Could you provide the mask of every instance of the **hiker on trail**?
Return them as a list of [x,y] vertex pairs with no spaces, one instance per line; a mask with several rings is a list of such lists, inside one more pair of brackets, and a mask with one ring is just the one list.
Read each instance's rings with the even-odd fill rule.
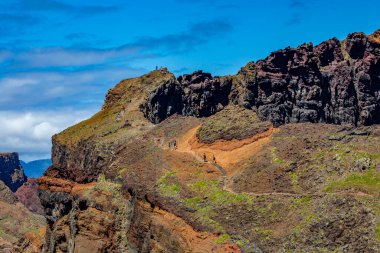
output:
[[123,126],[126,127],[132,126],[131,125],[131,124],[128,119],[126,119]]
[[213,158],[213,163],[216,164],[217,162],[216,163],[216,158],[214,154],[213,156],[212,160]]
[[204,162],[207,162],[207,158],[205,153],[204,152],[203,157]]
[[169,142],[168,144],[168,148],[170,151],[171,147],[171,142]]
[[173,149],[176,150],[177,148],[177,143],[175,139],[173,142]]

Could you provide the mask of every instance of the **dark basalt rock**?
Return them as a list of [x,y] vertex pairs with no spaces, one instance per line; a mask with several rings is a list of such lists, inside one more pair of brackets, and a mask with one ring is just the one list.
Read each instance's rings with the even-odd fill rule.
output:
[[145,103],[141,105],[141,109],[147,119],[156,124],[175,113],[187,116],[205,117],[213,114],[223,109],[229,102],[229,95],[231,91],[232,83],[232,79],[227,77],[213,77],[208,73],[204,73],[201,71],[197,71],[192,74],[180,76],[177,80],[173,79],[164,84],[159,87],[152,93],[150,95]]
[[7,186],[14,192],[20,187],[27,181],[27,177],[25,175],[22,167],[20,163],[19,157],[17,153],[0,153],[0,180],[4,182],[6,186]]
[[287,123],[308,122],[315,123],[319,122],[337,124],[368,125],[380,123],[380,44],[379,31],[370,36],[360,33],[352,33],[342,42],[335,38],[328,40],[314,47],[311,43],[302,45],[296,48],[288,48],[274,52],[267,58],[256,63],[250,63],[236,75],[231,77],[217,77],[213,78],[210,74],[199,71],[192,74],[182,76],[163,85],[154,91],[141,107],[144,114],[151,122],[158,123],[175,113],[187,116],[205,117],[213,114],[222,109],[229,103],[238,103],[245,107],[254,109],[262,120],[271,120],[275,126]]

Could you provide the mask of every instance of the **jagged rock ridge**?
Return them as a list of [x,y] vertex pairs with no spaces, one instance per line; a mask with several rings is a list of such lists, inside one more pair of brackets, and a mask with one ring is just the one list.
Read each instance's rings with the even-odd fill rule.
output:
[[167,117],[176,113],[188,116],[206,117],[211,115],[222,109],[229,103],[229,93],[231,92],[232,84],[231,78],[219,77],[214,78],[208,73],[204,73],[201,71],[197,71],[190,75],[185,75],[181,76],[177,79],[172,79],[162,85],[149,95],[148,102],[142,105],[141,108],[148,119],[154,123],[158,123]]
[[261,119],[272,121],[276,126],[287,123],[308,122],[314,123],[318,122],[338,124],[367,125],[375,124],[380,122],[380,49],[379,38],[380,30],[368,37],[363,33],[352,33],[343,41],[333,38],[314,47],[311,43],[302,45],[296,48],[288,48],[274,52],[268,57],[255,63],[250,63],[246,66],[235,76],[213,77],[209,74],[199,71],[189,75],[180,76],[177,80],[171,80],[163,84],[150,94],[148,98],[141,108],[146,118],[154,123],[158,123],[175,113],[183,115],[200,117],[209,116],[224,108],[228,103],[237,103],[256,111]]

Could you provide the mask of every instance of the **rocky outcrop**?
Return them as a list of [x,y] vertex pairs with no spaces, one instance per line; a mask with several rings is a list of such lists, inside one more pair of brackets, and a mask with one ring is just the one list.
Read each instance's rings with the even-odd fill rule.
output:
[[45,173],[46,176],[64,178],[83,183],[91,182],[97,178],[102,169],[105,165],[104,158],[99,154],[101,153],[97,148],[93,140],[86,140],[80,141],[77,145],[74,150],[67,147],[67,145],[61,143],[55,140],[53,136],[52,159],[53,163],[48,169]]
[[0,153],[0,180],[2,181],[14,192],[21,186],[25,183],[27,179],[25,175],[22,167],[20,164],[19,157],[17,153]]
[[270,120],[277,124],[295,122],[321,122],[339,124],[366,125],[379,123],[379,98],[378,93],[380,88],[379,75],[380,67],[379,63],[380,55],[380,45],[373,42],[362,33],[355,33],[349,35],[345,41],[341,42],[336,39],[329,40],[315,47],[310,44],[306,44],[294,49],[289,48],[272,53],[268,58],[256,64],[256,77],[255,84],[250,88],[256,95],[254,100],[250,101],[251,106],[256,107],[260,117]]
[[141,109],[147,119],[154,123],[158,123],[169,116],[175,114],[175,113],[187,116],[206,117],[211,115],[223,109],[229,102],[229,96],[232,86],[232,79],[229,77],[212,77],[212,75],[201,71],[197,71],[192,74],[180,76],[178,79],[172,79],[162,85],[150,94],[146,102],[142,104]]
[[296,48],[288,48],[274,52],[268,57],[255,63],[250,63],[235,76],[231,77],[214,77],[204,72],[196,72],[191,75],[185,75],[162,85],[152,92],[147,100],[142,106],[142,110],[147,119],[154,123],[158,123],[175,113],[187,116],[206,117],[222,109],[227,104],[233,102],[252,109],[256,111],[261,119],[272,121],[276,126],[287,123],[308,122],[320,122],[338,124],[367,125],[380,123],[380,46],[378,37],[379,31],[370,36],[360,33],[352,33],[343,41],[334,38],[314,47],[311,43],[302,45]]

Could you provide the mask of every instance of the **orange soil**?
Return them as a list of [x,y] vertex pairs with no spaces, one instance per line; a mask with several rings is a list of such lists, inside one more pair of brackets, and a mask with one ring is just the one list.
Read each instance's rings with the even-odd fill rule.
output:
[[39,184],[39,189],[47,189],[54,192],[63,192],[68,193],[72,195],[76,195],[82,193],[83,191],[93,187],[97,184],[94,182],[86,184],[80,184],[67,180],[44,176],[39,178],[35,181]]
[[[205,232],[204,233],[196,231],[182,219],[170,213],[158,208],[154,208],[151,216],[152,222],[158,225],[163,225],[171,229],[176,232],[175,234],[180,237],[183,242],[187,245],[191,252],[198,253],[214,252],[219,253],[239,253],[241,252],[238,246],[234,244],[217,244],[215,241],[219,236]],[[46,189],[53,191],[67,192],[73,195],[78,194],[92,187],[97,183],[79,184],[66,180],[48,177],[44,176],[36,180],[42,189]],[[34,242],[33,245],[40,246],[40,239],[31,234],[27,236],[29,240]],[[144,208],[151,210],[150,204],[143,202],[139,202]],[[39,234],[43,235],[46,231],[42,229]]]
[[32,232],[27,233],[25,236],[25,237],[30,243],[31,244],[34,251],[35,252],[40,252],[42,249],[44,242],[46,234],[47,226],[40,228],[37,234]]
[[[218,236],[207,232],[200,232],[196,231],[188,224],[180,218],[168,212],[158,208],[154,208],[151,216],[153,225],[155,222],[161,226],[169,227],[173,231],[175,235],[179,237],[182,242],[186,244],[189,249],[191,249],[191,252],[198,253],[206,253],[210,252],[223,253],[240,253],[241,251],[237,245],[233,244],[218,244],[214,241],[218,238]],[[141,203],[146,209],[150,209],[150,206],[146,203]]]
[[165,149],[164,153],[165,161],[174,172],[176,172],[176,176],[184,183],[188,184],[193,182],[193,181],[198,179],[198,173],[202,173],[202,177],[207,180],[219,179],[220,175],[220,171],[215,168],[212,164],[202,162],[195,158],[192,154],[188,153],[178,152],[173,152]]
[[226,171],[228,176],[234,175],[233,165],[241,161],[249,158],[253,156],[266,144],[270,142],[270,137],[275,130],[273,127],[262,133],[243,140],[234,140],[228,141],[224,140],[220,140],[212,144],[205,144],[200,142],[196,136],[199,126],[190,130],[179,139],[176,152],[182,152],[189,153],[198,158],[197,159],[202,161],[203,154],[206,154],[208,160],[211,161],[213,155],[215,156],[217,163],[223,167]]

